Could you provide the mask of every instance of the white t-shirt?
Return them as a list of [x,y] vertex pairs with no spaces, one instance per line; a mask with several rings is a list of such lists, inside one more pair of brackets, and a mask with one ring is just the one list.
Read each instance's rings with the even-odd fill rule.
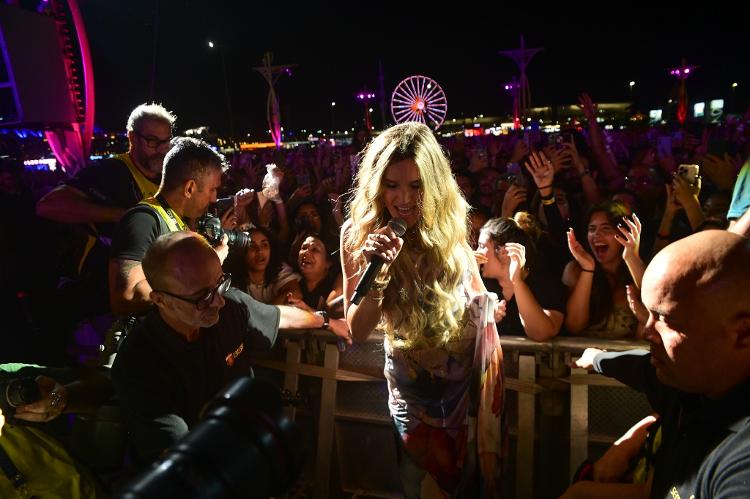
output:
[[292,281],[295,280],[299,282],[302,278],[299,274],[295,273],[287,263],[282,262],[282,266],[276,279],[267,285],[248,283],[246,291],[249,294],[255,299],[263,303],[269,304],[277,297],[279,290]]

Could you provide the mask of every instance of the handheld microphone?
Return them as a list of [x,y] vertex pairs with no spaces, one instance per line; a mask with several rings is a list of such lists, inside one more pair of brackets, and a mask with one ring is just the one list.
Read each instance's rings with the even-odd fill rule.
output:
[[[384,263],[383,259],[373,254],[364,272],[352,295],[351,300],[352,304],[359,304],[363,297],[368,293],[374,282]],[[403,219],[398,218],[389,220],[388,225],[399,238],[406,232],[407,225]]]

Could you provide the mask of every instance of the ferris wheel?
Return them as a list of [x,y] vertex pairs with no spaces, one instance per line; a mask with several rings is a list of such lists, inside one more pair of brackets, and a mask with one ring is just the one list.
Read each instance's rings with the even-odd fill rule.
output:
[[417,121],[437,129],[441,126],[444,121],[447,111],[447,99],[441,86],[431,78],[420,75],[415,75],[406,78],[397,85],[391,97],[391,109],[394,120],[398,123]]

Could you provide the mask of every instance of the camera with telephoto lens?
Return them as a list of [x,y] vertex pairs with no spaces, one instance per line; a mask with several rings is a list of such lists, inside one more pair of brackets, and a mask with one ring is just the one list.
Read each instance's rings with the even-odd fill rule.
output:
[[221,224],[221,219],[211,213],[207,213],[196,220],[196,226],[197,232],[204,236],[211,246],[218,246],[221,242],[223,235],[227,233],[228,239],[227,244],[230,249],[243,250],[249,246],[250,242],[250,238],[245,232],[234,230],[224,230]]
[[115,497],[121,499],[178,497],[183,499],[228,498],[264,498],[281,496],[297,478],[302,469],[307,451],[302,436],[294,424],[284,414],[281,392],[271,384],[245,376],[234,381],[203,409],[202,421],[170,449],[149,470],[126,485]]
[[17,407],[33,403],[41,399],[42,395],[34,378],[28,377],[23,377],[10,380],[0,383],[0,408],[5,416],[11,416],[15,414],[15,410]]

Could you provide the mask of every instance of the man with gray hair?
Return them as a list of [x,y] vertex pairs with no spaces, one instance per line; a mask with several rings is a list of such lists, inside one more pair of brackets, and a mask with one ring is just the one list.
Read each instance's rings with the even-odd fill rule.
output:
[[38,202],[36,208],[38,216],[60,223],[74,226],[85,234],[85,240],[74,256],[73,271],[77,273],[80,288],[71,299],[71,305],[85,304],[97,314],[108,310],[106,287],[106,269],[110,243],[115,225],[127,210],[143,199],[155,195],[159,185],[164,157],[169,147],[176,116],[159,104],[141,104],[131,112],[127,124],[129,147],[128,151],[84,168],[73,177],[44,196]]

